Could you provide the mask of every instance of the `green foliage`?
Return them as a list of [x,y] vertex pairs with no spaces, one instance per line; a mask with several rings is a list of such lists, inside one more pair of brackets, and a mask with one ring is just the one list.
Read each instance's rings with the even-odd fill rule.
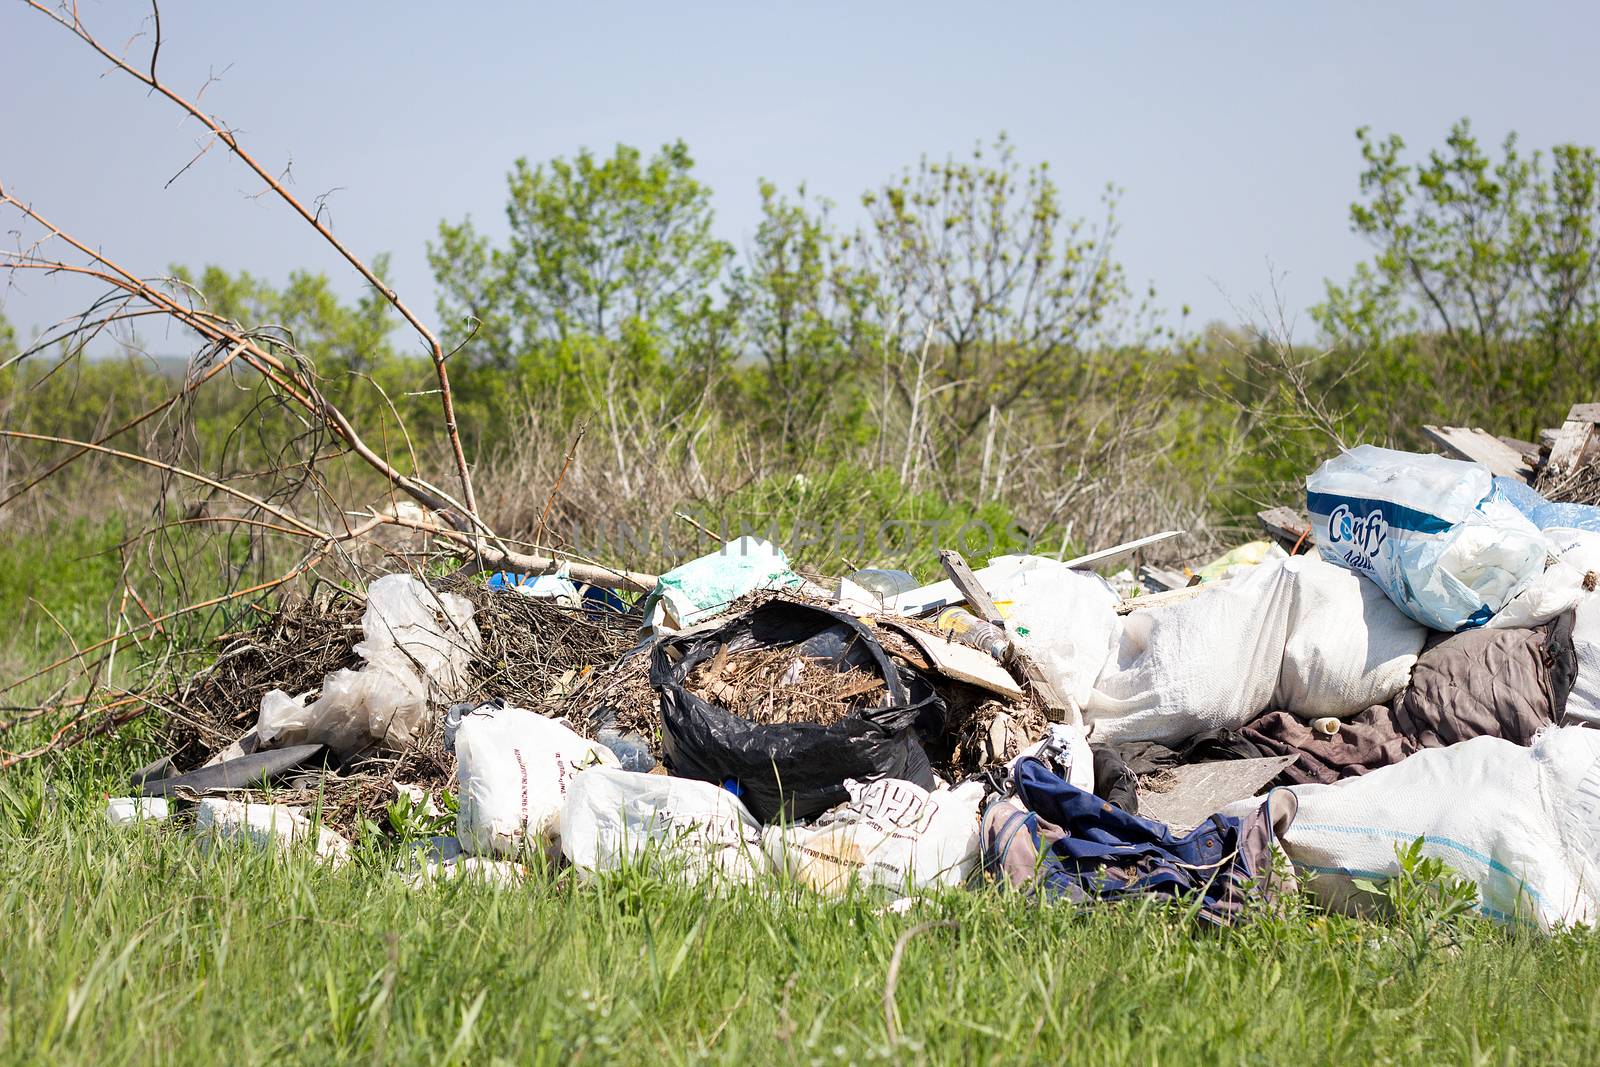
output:
[[[282,290],[243,271],[232,274],[220,266],[208,265],[197,275],[183,265],[170,268],[173,276],[216,314],[249,328],[267,327],[312,360],[322,375],[369,374],[394,362],[398,356],[390,338],[396,321],[391,305],[377,292],[368,288],[351,307],[338,299],[326,274],[295,270]],[[389,256],[380,254],[372,260],[373,269],[380,277],[388,272]]]
[[454,793],[445,791],[437,812],[429,813],[426,799],[418,799],[402,791],[395,801],[386,806],[385,812],[389,831],[402,843],[423,840],[434,835],[454,836],[459,803]]
[[438,243],[429,245],[429,257],[441,291],[440,316],[471,338],[464,351],[473,360],[507,370],[535,350],[559,361],[569,341],[580,338],[620,347],[619,354],[638,360],[680,355],[677,343],[711,306],[711,290],[732,256],[731,246],[713,236],[710,191],[692,176],[693,160],[683,142],[675,142],[647,160],[637,149],[619,144],[610,159],[600,160],[585,148],[573,160],[559,159],[535,166],[520,158],[508,178],[507,218],[511,233],[506,249],[492,248],[468,221],[440,226]]
[[46,780],[41,767],[34,766],[0,777],[0,843],[17,838],[25,838],[37,832],[44,820],[47,798]]
[[863,370],[879,360],[881,328],[873,315],[876,279],[850,256],[851,241],[832,230],[826,202],[812,206],[802,186],[793,200],[784,198],[771,182],[760,185],[762,215],[745,265],[734,272],[730,290],[743,327],[745,345],[760,359],[765,373],[746,382],[761,431],[790,453],[800,455],[833,442],[857,440],[864,428]]
[[762,479],[711,505],[702,524],[732,537],[748,531],[785,546],[796,563],[824,574],[838,574],[860,566],[901,567],[930,579],[942,573],[936,555],[937,548],[956,548],[978,559],[1029,548],[1055,552],[1054,530],[1025,531],[1006,507],[993,501],[979,504],[949,499],[934,491],[913,491],[890,470],[865,471],[851,464],[841,464],[808,473]]
[[1571,403],[1585,399],[1600,374],[1600,162],[1593,148],[1569,144],[1523,156],[1513,133],[1504,140],[1498,159],[1489,157],[1464,118],[1423,162],[1406,162],[1404,141],[1395,135],[1380,139],[1364,128],[1357,133],[1366,167],[1360,178],[1362,198],[1351,206],[1352,229],[1376,245],[1377,255],[1345,285],[1330,284],[1317,317],[1329,334],[1365,354],[1381,379],[1366,386],[1367,396],[1383,395],[1394,383],[1431,382],[1434,398],[1432,414],[1443,420],[1505,426],[1530,436],[1541,426],[1557,421]]
[[1354,879],[1356,886],[1381,898],[1410,945],[1413,970],[1430,951],[1458,943],[1467,919],[1475,914],[1479,901],[1476,885],[1458,876],[1443,860],[1422,855],[1425,839],[1420,837],[1406,845],[1397,845],[1395,849],[1399,873],[1378,883],[1367,879]]
[[876,274],[902,390],[912,390],[911,404],[925,403],[936,418],[941,447],[956,450],[992,416],[1025,399],[1041,400],[1061,413],[1084,403],[1095,384],[1088,356],[1112,347],[1127,327],[1127,290],[1121,269],[1109,253],[1116,227],[1114,193],[1107,191],[1104,222],[1094,230],[1082,219],[1065,219],[1047,164],[1023,167],[1004,135],[988,150],[976,147],[968,160],[926,161],[862,199],[872,224],[864,249]]

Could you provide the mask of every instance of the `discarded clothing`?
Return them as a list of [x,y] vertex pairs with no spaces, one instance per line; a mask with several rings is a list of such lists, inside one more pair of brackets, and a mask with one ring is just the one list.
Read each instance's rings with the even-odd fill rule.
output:
[[1176,839],[1164,825],[1134,816],[1066,782],[1034,758],[1020,759],[1010,780],[1015,795],[992,802],[984,812],[981,835],[985,871],[1017,888],[1081,904],[1149,895],[1196,902],[1201,918],[1225,926],[1243,919],[1249,902],[1283,891],[1283,880],[1274,881],[1270,845],[1293,820],[1293,801],[1282,801],[1276,809],[1264,802],[1247,818],[1213,815],[1189,834]]
[[1320,735],[1309,725],[1284,712],[1271,712],[1245,726],[1240,735],[1264,754],[1299,754],[1299,759],[1278,780],[1291,783],[1329,783],[1391,765],[1423,749],[1444,747],[1480,736],[1503,738],[1519,745],[1530,745],[1540,728],[1564,721],[1564,711],[1577,669],[1572,637],[1573,616],[1567,614],[1548,626],[1530,630],[1480,629],[1452,635],[1435,635],[1413,669],[1411,684],[1387,705],[1377,705],[1344,722],[1331,737]]
[[1160,774],[1181,764],[1253,758],[1278,754],[1258,747],[1233,730],[1210,730],[1170,747],[1156,742],[1140,741],[1108,746],[1098,746],[1094,748],[1095,794],[1114,803],[1131,814],[1139,814],[1137,790],[1140,780]]
[[1338,731],[1330,737],[1317,732],[1312,725],[1286,712],[1269,712],[1243,727],[1240,734],[1262,752],[1297,756],[1296,761],[1283,771],[1277,780],[1281,784],[1331,783],[1397,763],[1420,749],[1416,742],[1400,733],[1395,725],[1393,712],[1389,706],[1379,704],[1350,719],[1341,721]]

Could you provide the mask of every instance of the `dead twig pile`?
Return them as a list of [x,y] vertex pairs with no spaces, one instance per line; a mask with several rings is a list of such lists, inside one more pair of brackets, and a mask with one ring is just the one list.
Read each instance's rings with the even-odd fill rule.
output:
[[224,636],[217,659],[173,693],[152,697],[152,702],[164,715],[170,752],[178,769],[194,768],[227,747],[254,726],[264,694],[277,688],[296,694],[319,689],[327,673],[360,664],[352,648],[361,638],[364,600],[346,591],[326,586],[309,597],[290,597],[279,610],[270,614],[260,626],[243,633]]
[[824,660],[799,655],[791,648],[764,649],[730,654],[725,644],[708,660],[696,667],[687,680],[690,689],[705,699],[745,719],[762,724],[812,723],[827,726],[848,716],[881,705],[887,692],[883,678],[855,667],[841,672]]

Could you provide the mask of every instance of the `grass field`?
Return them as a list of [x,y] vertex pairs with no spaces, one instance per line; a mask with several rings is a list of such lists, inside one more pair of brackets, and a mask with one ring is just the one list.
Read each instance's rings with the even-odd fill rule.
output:
[[[102,824],[87,776],[72,773],[65,788],[32,771],[8,776],[0,809],[0,1062],[57,1064],[454,1063],[1013,1063],[1592,1063],[1600,1049],[1600,939],[1586,932],[1546,938],[1467,919],[1421,937],[1416,919],[1372,923],[1318,915],[1301,901],[1242,930],[1203,931],[1174,908],[1042,906],[993,889],[936,896],[906,916],[884,912],[887,897],[864,893],[837,901],[782,887],[715,896],[626,874],[587,888],[548,875],[511,890],[458,882],[411,888],[376,853],[336,871],[307,858],[225,850],[206,857],[173,825],[116,830]],[[907,931],[935,920],[906,943],[893,998],[900,1034],[890,1040],[884,994],[896,943]]]

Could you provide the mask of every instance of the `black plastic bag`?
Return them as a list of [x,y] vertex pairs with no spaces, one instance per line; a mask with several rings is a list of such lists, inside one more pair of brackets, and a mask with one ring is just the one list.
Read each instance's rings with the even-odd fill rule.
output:
[[[650,681],[660,694],[664,759],[674,774],[720,784],[733,780],[745,805],[758,820],[806,819],[849,800],[842,783],[847,779],[902,778],[932,790],[934,783],[930,764],[916,734],[919,727],[937,729],[943,725],[944,703],[925,680],[911,671],[902,676],[866,625],[846,614],[784,600],[771,600],[712,632],[662,640],[652,650]],[[731,654],[763,648],[794,647],[797,654],[830,661],[841,671],[856,667],[883,677],[889,699],[884,706],[854,713],[832,724],[759,724],[736,715],[691,692],[685,684],[693,669],[726,644]]]

